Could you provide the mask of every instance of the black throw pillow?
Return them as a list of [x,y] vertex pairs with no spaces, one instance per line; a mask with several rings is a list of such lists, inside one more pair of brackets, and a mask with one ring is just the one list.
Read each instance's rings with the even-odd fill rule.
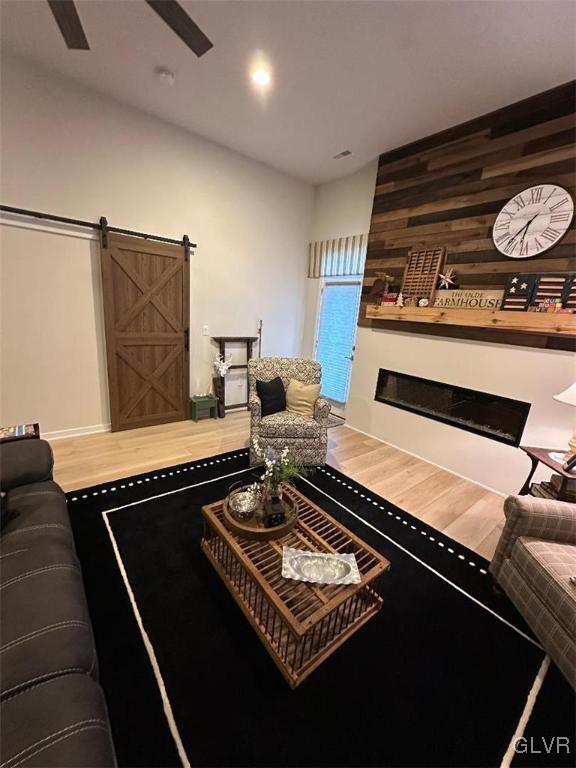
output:
[[262,417],[286,410],[286,398],[284,385],[280,377],[277,377],[272,380],[267,382],[259,380],[256,381],[256,390],[261,402],[261,413]]

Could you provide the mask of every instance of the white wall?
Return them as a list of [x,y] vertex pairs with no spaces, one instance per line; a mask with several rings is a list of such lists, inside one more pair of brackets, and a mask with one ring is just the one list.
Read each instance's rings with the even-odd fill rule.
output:
[[369,231],[378,163],[377,159],[356,172],[335,181],[316,187],[314,201],[314,217],[312,225],[312,241],[318,241],[346,236]]
[[[377,168],[377,159],[356,172],[333,182],[317,186],[315,192],[311,242],[319,241],[363,233],[369,231]],[[307,279],[307,287],[304,334],[302,349],[305,356],[313,357],[318,306],[322,281],[318,279]]]
[[[199,245],[191,261],[191,392],[204,391],[211,385],[211,359],[216,351],[201,333],[202,325],[208,325],[210,335],[255,335],[259,318],[263,320],[263,354],[299,355],[301,348],[306,287],[306,264],[313,205],[314,188],[237,154],[20,60],[4,59],[2,71],[1,154],[1,200],[5,204],[94,221],[104,214],[111,225],[178,238],[186,233]],[[93,243],[60,235],[14,230],[3,225],[1,233],[3,321],[1,423],[38,419],[44,432],[77,429],[109,421],[99,311],[101,302],[97,258]]]
[[[382,367],[530,402],[532,406],[522,442],[527,445],[565,448],[574,424],[574,410],[553,400],[552,395],[567,387],[576,377],[574,359],[571,353],[475,342],[359,328],[347,418],[350,425],[503,493],[518,492],[530,467],[530,461],[520,450],[474,434],[374,401],[374,395],[378,370]],[[549,470],[539,476],[550,475]]]
[[[374,401],[378,369],[382,367],[527,401],[533,403],[522,444],[565,448],[575,423],[576,410],[555,401],[551,397],[576,380],[575,357],[569,353],[387,331],[358,328],[349,402],[346,413],[349,425],[504,493],[518,492],[531,464],[520,450]],[[349,225],[360,231],[369,229],[376,170],[375,164],[360,173],[317,188],[314,228],[315,239],[325,239],[351,233]],[[308,312],[313,304],[309,288]],[[539,476],[549,476],[550,472],[542,471]]]
[[22,229],[1,227],[0,302],[1,420],[4,424],[40,420],[43,431],[57,431],[81,427],[96,431],[109,421],[99,254],[98,241]]

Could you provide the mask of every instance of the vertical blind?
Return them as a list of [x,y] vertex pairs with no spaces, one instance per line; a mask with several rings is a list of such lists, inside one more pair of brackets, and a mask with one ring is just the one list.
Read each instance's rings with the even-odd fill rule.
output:
[[327,283],[323,291],[318,329],[316,352],[316,360],[322,365],[322,395],[343,404],[347,400],[361,288],[361,282]]
[[309,244],[309,254],[308,277],[312,278],[346,276],[354,276],[363,274],[365,261],[368,236],[366,232],[361,234],[329,240],[313,242]]

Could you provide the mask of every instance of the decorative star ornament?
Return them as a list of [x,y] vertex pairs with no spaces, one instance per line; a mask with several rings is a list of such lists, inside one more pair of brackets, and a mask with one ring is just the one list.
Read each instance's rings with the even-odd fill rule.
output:
[[514,284],[518,282],[518,277],[514,277],[511,282]]
[[451,267],[444,272],[446,273],[440,273],[439,277],[440,281],[440,289],[444,288],[447,289],[455,285],[455,270]]

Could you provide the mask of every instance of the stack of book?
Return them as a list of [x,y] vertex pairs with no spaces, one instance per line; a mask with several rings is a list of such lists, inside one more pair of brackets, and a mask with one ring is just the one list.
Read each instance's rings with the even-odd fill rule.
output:
[[38,423],[30,423],[28,424],[22,424],[6,426],[0,426],[0,441],[5,442],[27,438],[40,438],[40,429]]
[[576,478],[568,478],[554,473],[549,481],[532,484],[530,491],[533,496],[550,499],[566,501],[576,503]]

